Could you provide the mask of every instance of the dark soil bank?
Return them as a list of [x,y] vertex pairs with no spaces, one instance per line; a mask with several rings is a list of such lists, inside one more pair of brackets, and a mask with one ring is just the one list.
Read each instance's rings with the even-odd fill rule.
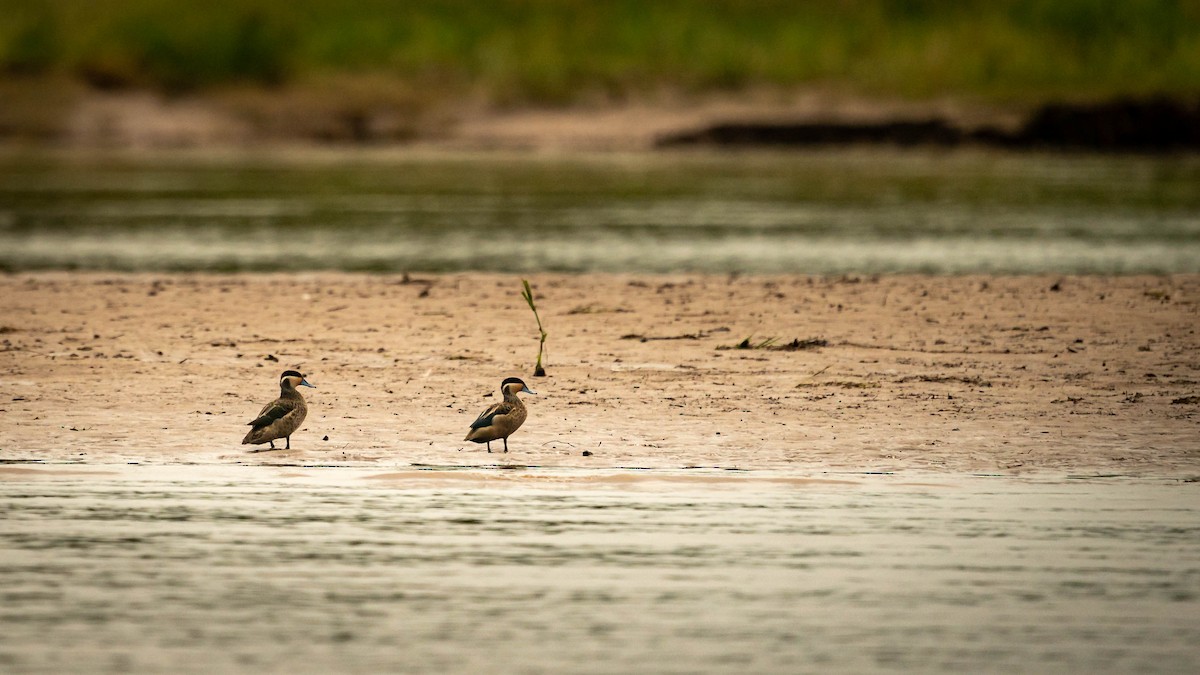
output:
[[660,147],[699,145],[736,146],[801,146],[863,144],[876,144],[952,146],[971,144],[1017,149],[1085,150],[1105,152],[1171,152],[1200,150],[1200,104],[1164,97],[1147,99],[1124,98],[1095,104],[1047,104],[1035,110],[1015,132],[992,127],[967,129],[943,118],[861,124],[840,122],[795,123],[722,123],[702,129],[663,136],[656,144]]

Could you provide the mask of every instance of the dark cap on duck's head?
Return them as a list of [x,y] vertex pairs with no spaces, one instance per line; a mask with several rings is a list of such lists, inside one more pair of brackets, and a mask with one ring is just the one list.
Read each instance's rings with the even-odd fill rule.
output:
[[508,377],[502,381],[501,388],[502,391],[506,391],[509,387],[509,385],[520,385],[512,388],[514,393],[523,391],[531,394],[535,394],[537,393],[527,386],[520,378],[514,377]]
[[294,370],[288,370],[283,372],[280,378],[281,385],[286,385],[290,384],[293,388],[297,386],[306,386],[314,388],[316,387],[312,384],[308,383],[304,375],[298,371]]

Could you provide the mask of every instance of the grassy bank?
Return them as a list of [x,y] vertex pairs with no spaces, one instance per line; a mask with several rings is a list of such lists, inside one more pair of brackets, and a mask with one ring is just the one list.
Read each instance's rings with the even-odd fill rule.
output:
[[965,0],[954,4],[927,0],[759,1],[510,0],[482,3],[471,0],[362,0],[350,3],[327,0],[212,0],[202,3],[173,0],[8,0],[0,19],[0,70],[6,78],[67,77],[102,87],[146,87],[175,92],[240,84],[293,84],[350,73],[390,79],[433,98],[478,93],[497,103],[560,103],[597,95],[621,97],[664,88],[699,91],[757,86],[834,85],[862,94],[913,97],[952,95],[1011,101],[1149,93],[1196,94],[1200,84],[1200,0]]

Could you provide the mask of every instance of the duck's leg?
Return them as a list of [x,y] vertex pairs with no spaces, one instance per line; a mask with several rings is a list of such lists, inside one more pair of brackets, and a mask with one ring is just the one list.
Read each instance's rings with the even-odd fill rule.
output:
[[269,441],[270,447],[271,449],[275,449],[275,447],[272,440]]
[[490,448],[490,441],[487,441],[487,452],[490,454],[492,452]]
[[502,440],[504,440],[504,452],[507,453],[509,452],[507,446],[507,437],[506,437]]
[[286,438],[286,445],[285,449],[291,450],[290,449],[290,435],[284,438]]

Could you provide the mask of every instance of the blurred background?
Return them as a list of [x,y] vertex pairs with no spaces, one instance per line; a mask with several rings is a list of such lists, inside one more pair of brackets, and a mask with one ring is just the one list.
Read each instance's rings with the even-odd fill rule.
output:
[[1200,0],[1003,0],[945,3],[926,0],[585,2],[570,0],[456,1],[217,0],[202,4],[170,0],[8,0],[0,17],[0,268],[270,270],[296,267],[381,271],[503,270],[873,273],[894,272],[1200,272]]

